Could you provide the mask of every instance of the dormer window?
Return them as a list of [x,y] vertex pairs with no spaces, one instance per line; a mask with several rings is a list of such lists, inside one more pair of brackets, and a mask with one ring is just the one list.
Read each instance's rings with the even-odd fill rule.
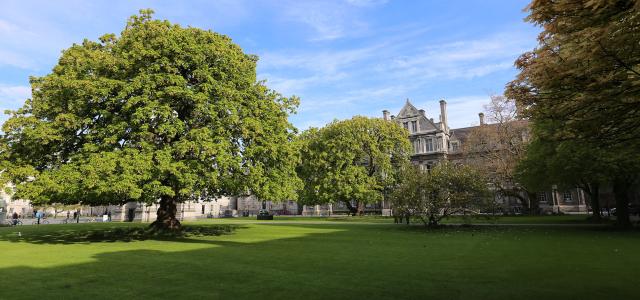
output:
[[403,125],[404,129],[409,130],[409,123],[407,122],[403,122]]
[[453,152],[458,151],[459,147],[459,146],[458,142],[452,142],[451,144],[451,148]]
[[417,121],[411,121],[411,132],[414,133],[418,131],[417,126]]

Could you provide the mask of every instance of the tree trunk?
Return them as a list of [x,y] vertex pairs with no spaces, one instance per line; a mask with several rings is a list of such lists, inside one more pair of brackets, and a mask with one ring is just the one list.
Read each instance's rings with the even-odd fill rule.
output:
[[346,200],[343,201],[349,210],[350,214],[353,216],[355,216],[357,212],[357,208],[352,205],[350,201]]
[[167,196],[162,196],[161,198],[159,207],[157,213],[157,219],[150,226],[155,229],[164,231],[168,230],[173,231],[181,229],[181,225],[180,221],[176,218],[177,210],[177,202],[175,198]]
[[615,198],[616,206],[616,223],[618,227],[623,228],[627,228],[631,227],[631,221],[630,223],[628,204],[629,206],[629,197],[628,193],[629,185],[627,181],[623,178],[615,178],[613,184],[613,189]]
[[357,204],[357,215],[359,216],[363,216],[364,214],[365,205],[363,201],[358,201]]
[[529,214],[532,215],[538,215],[540,214],[539,203],[537,195],[537,193],[526,191],[529,203]]
[[592,217],[594,222],[600,222],[602,218],[601,217],[601,212],[599,196],[599,184],[597,183],[591,183],[589,188],[589,192],[588,192],[590,203],[592,210]]

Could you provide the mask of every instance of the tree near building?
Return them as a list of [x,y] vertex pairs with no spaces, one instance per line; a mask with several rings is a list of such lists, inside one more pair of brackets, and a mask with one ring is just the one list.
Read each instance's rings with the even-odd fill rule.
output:
[[408,133],[395,123],[375,118],[356,116],[351,119],[342,121],[335,121],[320,129],[312,128],[302,133],[299,138],[301,150],[301,163],[298,169],[298,174],[304,183],[304,187],[300,193],[301,203],[305,204],[344,203],[352,214],[363,214],[366,203],[375,203],[383,200],[384,193],[397,182],[400,167],[408,162],[410,147],[407,137]]
[[298,150],[292,142],[295,130],[286,118],[297,108],[298,98],[284,98],[256,79],[256,56],[246,54],[226,36],[213,32],[152,19],[152,10],[143,10],[139,15],[131,17],[121,35],[106,34],[97,41],[86,40],[65,50],[50,75],[31,78],[33,96],[4,123],[2,141],[6,166],[3,176],[15,183],[15,197],[32,200],[37,206],[50,203],[98,205],[119,204],[129,201],[152,203],[159,201],[157,220],[151,225],[157,229],[180,229],[176,206],[179,202],[250,192],[262,199],[271,200],[295,199],[299,183],[295,171],[298,160]]
[[525,156],[529,135],[528,121],[519,119],[518,111],[514,101],[501,95],[491,95],[489,104],[485,105],[486,121],[470,131],[462,148],[464,156],[465,163],[485,172],[498,196],[505,198],[513,197],[519,200],[523,208],[532,213],[538,212],[535,194],[517,181],[515,170],[520,160]]
[[391,198],[394,209],[397,207],[407,214],[417,218],[427,227],[438,226],[443,219],[455,214],[478,213],[485,208],[491,205],[493,201],[489,196],[488,182],[484,176],[472,167],[467,165],[457,165],[446,162],[442,162],[429,171],[413,166],[404,168],[402,174],[402,182],[392,191]]
[[529,12],[528,21],[542,27],[538,40],[538,46],[533,50],[522,55],[515,63],[520,72],[515,80],[507,85],[507,96],[518,101],[522,114],[544,130],[545,139],[551,142],[574,141],[581,145],[613,154],[610,161],[613,166],[621,166],[610,180],[614,188],[618,210],[618,224],[625,227],[630,225],[626,213],[631,185],[637,182],[638,168],[623,167],[627,162],[637,160],[640,149],[640,50],[636,43],[640,38],[640,12],[637,1],[626,0],[606,1],[602,0],[588,1],[573,1],[569,0],[549,1],[535,0],[527,8]]
[[554,142],[546,140],[539,134],[534,134],[533,141],[528,145],[527,154],[518,165],[516,173],[518,180],[530,190],[545,190],[554,184],[564,189],[579,187],[586,194],[593,213],[592,218],[596,223],[601,220],[600,187],[608,182],[608,173],[612,171],[608,153],[604,152],[597,148],[592,148],[574,141]]

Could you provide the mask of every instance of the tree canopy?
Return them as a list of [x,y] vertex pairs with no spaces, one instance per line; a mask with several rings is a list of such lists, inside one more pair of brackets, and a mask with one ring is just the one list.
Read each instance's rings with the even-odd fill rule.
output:
[[352,213],[362,213],[366,203],[373,203],[383,200],[384,192],[397,182],[400,166],[409,162],[410,145],[407,137],[408,132],[393,122],[386,121],[381,119],[356,116],[351,119],[342,121],[335,121],[320,129],[312,128],[302,133],[300,137],[301,149],[301,164],[297,172],[305,184],[300,194],[301,202],[305,204],[314,204],[342,202],[349,208]]
[[640,62],[640,49],[637,45],[640,38],[640,3],[632,0],[600,0],[584,1],[562,0],[557,1],[535,0],[528,7],[528,21],[544,28],[538,38],[539,45],[533,50],[522,55],[515,63],[520,72],[515,80],[508,85],[508,95],[518,101],[523,114],[537,122],[552,121],[562,122],[562,129],[554,133],[554,139],[580,139],[605,147],[623,144],[640,150]]
[[[637,1],[627,0],[608,1],[604,0],[581,1],[561,0],[535,0],[527,8],[529,12],[528,21],[542,27],[536,48],[522,55],[515,63],[520,72],[516,79],[507,85],[507,95],[518,102],[521,115],[530,118],[538,143],[549,143],[549,145],[537,145],[538,149],[547,148],[547,152],[562,154],[554,159],[562,158],[566,149],[587,148],[594,153],[583,152],[579,154],[588,157],[606,155],[605,159],[598,159],[598,165],[607,165],[599,172],[607,176],[614,188],[619,226],[630,226],[627,210],[632,185],[638,181],[640,154],[640,48],[637,43],[640,38],[640,6]],[[590,161],[581,161],[571,167],[579,168],[583,175],[590,172],[589,167],[579,166]]]
[[288,121],[288,114],[295,112],[299,99],[283,97],[256,79],[257,56],[245,54],[229,37],[211,31],[177,25],[166,21],[152,19],[152,10],[142,10],[140,14],[130,18],[120,35],[106,34],[97,41],[86,40],[65,50],[50,74],[30,79],[33,96],[4,123],[2,139],[5,179],[15,183],[15,197],[29,199],[37,204],[52,202],[61,203],[106,204],[138,201],[153,203],[160,200],[157,228],[178,228],[180,224],[176,218],[176,203],[188,200],[211,199],[223,195],[251,193],[264,200],[295,199],[299,183],[294,170],[298,160],[298,150],[292,142],[296,130]]
[[403,214],[419,218],[425,226],[437,226],[442,219],[454,214],[477,213],[494,201],[489,196],[488,183],[487,179],[471,166],[465,165],[457,165],[447,162],[442,162],[429,171],[422,170],[415,166],[409,166],[402,169],[402,180],[390,196],[395,209],[401,210]]

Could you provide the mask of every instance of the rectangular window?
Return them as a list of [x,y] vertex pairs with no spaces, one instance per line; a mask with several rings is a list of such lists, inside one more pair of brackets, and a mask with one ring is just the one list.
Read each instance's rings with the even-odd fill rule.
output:
[[413,144],[414,144],[414,153],[421,153],[422,151],[422,146],[421,139],[416,139]]
[[436,141],[436,151],[440,151],[442,148],[443,142],[442,137],[438,137]]
[[408,124],[408,122],[403,122],[403,125],[404,129],[408,130],[409,129]]
[[411,121],[411,132],[414,133],[418,131],[417,126],[417,121]]
[[544,192],[539,192],[537,195],[538,201],[542,203],[546,203],[547,201],[546,193]]
[[566,202],[571,202],[573,201],[571,192],[568,191],[563,193],[563,201]]
[[451,143],[452,147],[451,146],[452,150],[453,151],[458,151],[458,149],[459,147],[457,142],[455,142]]
[[426,140],[426,151],[428,152],[432,152],[434,151],[433,144],[433,139],[430,139],[430,138]]

